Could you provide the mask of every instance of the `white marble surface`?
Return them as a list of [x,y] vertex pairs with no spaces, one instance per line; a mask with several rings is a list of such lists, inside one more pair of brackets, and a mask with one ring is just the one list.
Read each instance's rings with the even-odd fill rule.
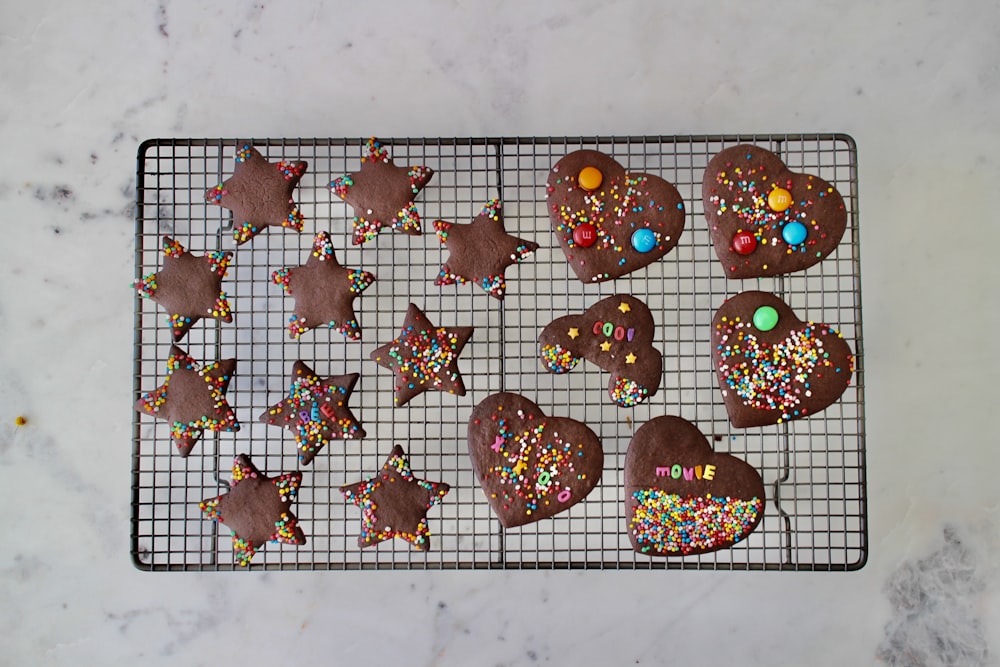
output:
[[[0,4],[0,226],[0,499],[11,524],[0,543],[0,610],[5,664],[219,664],[233,658],[267,664],[291,655],[304,664],[345,664],[374,655],[376,664],[663,664],[681,661],[771,665],[975,665],[1000,663],[995,406],[996,357],[981,356],[996,343],[999,230],[992,209],[1000,173],[1000,4],[981,2],[712,3],[698,9],[648,2],[581,2],[291,3],[159,3],[38,1]],[[136,146],[149,137],[698,133],[734,131],[846,131],[858,139],[866,358],[871,552],[868,566],[854,574],[566,572],[151,574],[134,571],[128,556],[133,197]]]

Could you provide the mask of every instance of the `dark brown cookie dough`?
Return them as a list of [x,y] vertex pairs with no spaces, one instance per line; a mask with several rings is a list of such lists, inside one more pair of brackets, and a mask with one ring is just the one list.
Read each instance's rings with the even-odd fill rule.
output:
[[492,509],[505,528],[516,527],[550,517],[562,512],[584,499],[597,485],[602,475],[604,456],[600,440],[586,424],[568,418],[548,417],[530,400],[514,393],[499,393],[488,397],[473,410],[469,423],[468,437],[469,451],[477,478]]
[[299,546],[306,543],[306,538],[290,508],[297,495],[302,479],[302,472],[285,473],[276,477],[267,477],[256,468],[247,455],[240,454],[236,457],[232,470],[231,490],[227,493],[201,502],[200,507],[205,517],[222,523],[231,529],[234,555],[239,565],[247,566],[258,549],[268,542],[280,542]]
[[635,550],[645,555],[664,556],[696,555],[726,548],[747,537],[759,524],[764,514],[765,491],[762,479],[752,466],[733,456],[713,451],[708,441],[695,425],[679,417],[663,416],[652,419],[637,430],[628,448],[625,463],[625,496],[627,532]]
[[582,314],[565,316],[557,319],[544,328],[539,337],[541,362],[550,372],[561,374],[570,371],[583,357],[612,374],[607,392],[617,404],[623,407],[632,407],[655,394],[659,387],[662,374],[662,353],[651,345],[655,329],[652,316],[647,306],[635,297],[619,294],[601,300]]
[[288,328],[290,338],[298,338],[307,331],[323,326],[335,329],[350,339],[357,340],[361,337],[360,326],[356,318],[353,303],[354,299],[374,282],[376,276],[370,272],[342,267],[338,261],[330,236],[325,232],[321,232],[314,238],[313,249],[305,264],[298,267],[279,269],[272,274],[272,280],[295,299],[295,310],[289,320]]
[[853,355],[850,347],[838,332],[825,324],[801,321],[787,304],[773,294],[759,291],[747,291],[730,298],[717,311],[713,319],[712,342],[713,361],[731,423],[738,428],[769,425],[810,416],[836,402],[849,385],[853,371]]
[[724,149],[709,162],[703,177],[703,203],[716,253],[729,278],[750,278],[791,273],[816,264],[836,249],[846,229],[847,213],[842,196],[830,183],[813,175],[791,172],[776,154],[749,144]]
[[236,155],[236,165],[232,177],[206,192],[206,201],[232,210],[234,240],[240,245],[250,240],[269,226],[279,226],[301,231],[303,226],[303,218],[296,203],[292,200],[292,194],[300,179],[307,169],[307,163],[303,161],[281,161],[271,164],[254,148],[248,143],[243,143]]
[[400,445],[396,445],[378,473],[368,480],[339,487],[345,498],[361,509],[362,527],[358,540],[359,546],[363,548],[397,537],[409,542],[416,550],[425,551],[430,550],[430,533],[427,522],[427,511],[440,502],[450,489],[449,484],[418,479],[412,473],[406,454]]
[[507,234],[504,227],[501,202],[497,199],[491,199],[471,224],[459,224],[438,220],[433,223],[440,242],[448,248],[450,254],[448,259],[441,269],[436,284],[441,285],[473,281],[495,298],[503,300],[506,288],[505,269],[519,262],[538,249],[538,244]]
[[552,228],[573,270],[582,282],[587,283],[611,280],[646,266],[666,255],[676,245],[684,227],[684,205],[680,194],[672,184],[656,176],[640,173],[629,173],[610,156],[593,150],[579,150],[565,156],[554,165],[547,180],[547,204]]
[[206,429],[214,431],[238,431],[240,426],[231,407],[226,400],[225,393],[235,371],[236,359],[223,360],[202,367],[182,349],[173,344],[167,363],[168,375],[161,386],[152,392],[143,394],[134,405],[136,411],[167,421],[171,426],[171,435],[180,455],[186,458]]
[[421,231],[420,217],[414,202],[417,195],[433,176],[433,170],[426,166],[397,167],[389,156],[387,149],[373,137],[367,143],[368,156],[362,158],[362,165],[359,171],[338,178],[330,183],[331,190],[355,210],[353,244],[358,245],[374,239],[384,228],[397,229],[409,235],[419,235]]

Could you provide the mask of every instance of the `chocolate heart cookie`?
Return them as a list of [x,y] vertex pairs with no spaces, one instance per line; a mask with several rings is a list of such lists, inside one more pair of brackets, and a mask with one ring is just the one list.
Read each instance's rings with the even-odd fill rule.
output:
[[713,451],[708,441],[695,425],[679,417],[661,416],[651,420],[637,430],[628,448],[625,463],[626,522],[628,535],[635,550],[645,555],[672,556],[696,555],[727,548],[747,537],[762,520],[765,501],[763,480],[752,466],[733,456]]
[[827,325],[799,320],[789,306],[773,294],[749,290],[731,298],[720,307],[713,318],[713,360],[731,424],[739,428],[769,425],[809,416],[836,402],[849,385],[853,369],[853,355],[850,347],[838,332]]
[[680,194],[672,184],[656,176],[640,173],[630,173],[610,156],[593,150],[579,150],[566,155],[553,166],[547,181],[547,204],[552,227],[572,269],[583,283],[600,282],[614,279],[646,266],[666,255],[677,243],[684,226],[684,206]]
[[598,483],[602,474],[604,455],[600,441],[595,433],[583,423],[568,418],[548,417],[530,400],[514,393],[498,393],[488,397],[473,410],[469,423],[468,438],[469,450],[476,476],[493,510],[505,528],[520,526],[556,515],[583,500]]
[[847,213],[842,196],[830,183],[814,175],[791,172],[776,154],[749,144],[724,149],[709,162],[703,178],[703,201],[716,253],[729,278],[750,278],[791,273],[816,264],[836,249],[846,229]]

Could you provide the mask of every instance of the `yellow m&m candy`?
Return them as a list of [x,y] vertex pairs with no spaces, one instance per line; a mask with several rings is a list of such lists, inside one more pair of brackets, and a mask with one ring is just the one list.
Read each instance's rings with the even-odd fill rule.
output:
[[586,190],[591,191],[595,190],[600,187],[603,181],[603,175],[601,171],[596,168],[591,166],[586,166],[578,173],[578,183],[580,187]]

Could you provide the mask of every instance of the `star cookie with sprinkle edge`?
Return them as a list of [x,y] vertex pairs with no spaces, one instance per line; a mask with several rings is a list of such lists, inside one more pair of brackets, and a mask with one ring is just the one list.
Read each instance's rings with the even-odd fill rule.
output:
[[379,365],[392,370],[395,375],[395,407],[401,407],[416,396],[430,389],[464,396],[466,391],[457,365],[458,357],[473,331],[473,327],[454,327],[449,329],[434,326],[417,306],[410,303],[400,335],[389,344],[379,347],[371,353],[371,359]]
[[143,394],[136,402],[134,406],[137,411],[170,422],[172,438],[180,455],[186,458],[205,430],[234,432],[241,429],[233,410],[226,400],[225,393],[235,371],[236,359],[222,360],[202,367],[182,349],[173,344],[167,363],[168,374],[162,385],[152,392]]
[[285,227],[301,232],[303,225],[303,217],[291,195],[308,167],[305,161],[280,161],[272,164],[247,142],[237,152],[234,173],[228,180],[206,191],[206,201],[232,211],[234,236],[237,245],[242,245],[271,225]]
[[353,244],[358,245],[373,240],[384,228],[397,229],[409,235],[421,235],[421,223],[414,201],[416,196],[430,180],[434,172],[427,166],[397,167],[389,156],[388,151],[374,136],[366,144],[368,155],[362,158],[361,170],[333,180],[329,186],[333,192],[352,207],[355,213],[353,220],[354,231]]
[[290,544],[300,546],[306,544],[306,538],[290,508],[291,504],[296,498],[302,479],[302,472],[285,473],[275,477],[268,477],[258,470],[247,455],[241,454],[235,458],[230,491],[217,497],[203,500],[199,506],[205,517],[224,524],[231,530],[235,561],[242,566],[247,566],[257,551],[268,542]]
[[362,439],[366,434],[347,404],[359,377],[357,373],[320,378],[304,361],[297,360],[293,365],[290,387],[287,398],[276,404],[260,415],[259,421],[293,431],[299,452],[299,462],[307,466],[319,452],[334,439]]
[[233,321],[231,308],[226,294],[221,288],[222,280],[226,275],[233,256],[233,252],[212,252],[199,256],[188,252],[182,244],[168,236],[163,236],[163,266],[159,272],[148,274],[133,283],[133,287],[143,296],[156,302],[167,311],[167,323],[171,326],[173,341],[179,341],[201,318],[213,318],[228,323]]
[[441,243],[447,247],[450,253],[447,261],[441,268],[436,284],[443,285],[473,281],[494,298],[503,300],[506,288],[505,268],[520,262],[540,247],[536,243],[515,237],[506,232],[503,221],[501,200],[491,198],[471,224],[459,224],[438,220],[434,222],[434,228]]
[[418,551],[427,551],[430,547],[430,535],[427,523],[427,511],[440,502],[450,489],[449,485],[443,482],[430,482],[414,477],[404,450],[400,445],[396,445],[378,473],[369,479],[340,487],[344,497],[362,510],[362,526],[358,541],[359,546],[363,548],[373,546],[383,541],[398,537],[408,542]]
[[272,274],[272,280],[295,299],[295,309],[288,322],[289,337],[296,339],[307,331],[324,325],[337,330],[351,340],[360,340],[361,332],[353,306],[354,299],[374,282],[375,274],[357,269],[345,268],[338,262],[330,235],[324,231],[315,236],[312,251],[305,264],[298,267],[279,269]]

